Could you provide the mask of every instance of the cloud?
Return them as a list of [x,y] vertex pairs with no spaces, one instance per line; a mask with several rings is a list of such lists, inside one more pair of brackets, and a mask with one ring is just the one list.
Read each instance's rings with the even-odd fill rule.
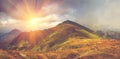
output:
[[120,19],[120,10],[119,12],[120,8],[119,5],[120,1],[118,0],[67,0],[63,2],[64,3],[60,5],[64,7],[62,7],[60,8],[67,10],[65,9],[70,9],[71,11],[72,12],[72,10],[76,10],[72,13],[70,15],[70,11],[67,13],[65,14],[68,15],[67,17],[74,20],[75,21],[86,26],[90,27],[90,28],[98,30],[99,29],[120,29],[120,23],[119,25]]
[[[7,14],[7,16],[3,16],[5,14],[2,14],[2,19],[1,21],[5,20],[9,20],[5,18],[11,18],[19,21],[19,26],[21,23],[25,23],[26,25],[26,20],[23,19],[27,19],[23,17],[25,17],[29,16],[27,17],[36,16],[42,18],[46,23],[47,24],[52,24],[49,26],[39,26],[39,28],[49,27],[57,24],[68,19],[71,20],[72,20],[78,23],[93,29],[96,30],[106,28],[111,28],[111,29],[113,28],[120,29],[120,23],[119,25],[120,19],[119,21],[120,17],[119,18],[120,14],[120,8],[119,6],[120,0],[30,0],[26,0],[26,2],[25,4],[25,0],[0,0],[0,4],[3,4],[1,5],[0,5],[0,9],[2,12]],[[17,27],[18,25],[15,26],[11,25],[11,27],[14,26],[12,27]],[[18,27],[22,28],[24,27],[20,26]],[[26,3],[27,3],[28,6],[26,6]],[[8,3],[8,1],[10,2],[12,3]],[[25,8],[28,7],[28,9]],[[21,13],[23,12],[24,10],[24,13]],[[44,19],[47,18],[47,20]],[[9,4],[9,8],[8,6]],[[20,12],[21,10],[22,12]],[[13,22],[12,24],[14,24]],[[11,12],[8,12],[9,11]]]
[[37,30],[42,29],[40,30],[49,28],[53,27],[62,22],[60,19],[59,17],[58,19],[59,16],[55,14],[51,14],[40,18],[37,18],[29,20],[17,20],[11,17],[6,14],[3,15],[3,13],[0,18],[1,19],[0,24],[0,32],[4,32],[4,30],[5,28],[5,31],[9,31],[13,29],[19,29],[23,31],[28,31]]
[[[119,15],[120,17],[120,10],[119,12],[120,8],[119,6],[120,4],[119,5],[120,1],[118,0],[113,0],[115,1],[111,0],[107,0],[101,8],[95,9],[97,10],[92,13],[94,14],[91,13],[93,17],[94,15],[94,19],[96,16],[97,23],[95,27],[99,28],[100,29],[120,29],[120,24],[119,23],[120,19]],[[95,23],[95,22],[94,21],[94,23]]]
[[[28,18],[38,16],[38,17],[45,16],[47,11],[45,10],[43,10],[43,6],[44,8],[49,6],[49,7],[52,5],[57,5],[59,1],[60,4],[60,1],[58,0],[0,0],[1,8],[2,10],[3,8],[3,12],[4,12],[10,16],[17,19],[23,20],[27,20]],[[52,10],[49,8],[51,11],[54,10],[55,10],[56,6],[52,6],[53,7]]]

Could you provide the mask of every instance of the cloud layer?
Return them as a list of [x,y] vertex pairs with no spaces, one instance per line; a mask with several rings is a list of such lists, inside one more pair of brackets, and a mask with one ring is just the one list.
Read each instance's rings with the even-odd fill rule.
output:
[[[8,28],[14,28],[16,27],[23,28],[22,24],[20,27],[21,22],[22,23],[26,24],[26,18],[23,17],[23,15],[30,15],[29,17],[31,16],[30,14],[34,15],[38,17],[41,17],[42,20],[46,20],[44,19],[47,18],[46,24],[52,24],[49,26],[37,26],[41,29],[43,29],[54,26],[63,21],[68,20],[66,19],[72,20],[83,25],[93,29],[95,30],[104,29],[120,29],[120,23],[119,25],[120,19],[120,8],[119,6],[120,0],[30,0],[26,0],[26,3],[25,2],[24,0],[8,0],[10,1],[4,0],[0,0],[0,12],[1,10],[0,17],[0,28],[4,27]],[[20,11],[25,12],[25,14],[24,13],[20,13]],[[12,21],[11,22],[8,20],[12,19]],[[10,24],[11,24],[11,26],[7,26]],[[27,3],[28,6],[25,5]],[[28,7],[28,9],[24,9],[27,8]],[[20,8],[15,8],[18,7]],[[5,25],[6,23],[6,27]]]

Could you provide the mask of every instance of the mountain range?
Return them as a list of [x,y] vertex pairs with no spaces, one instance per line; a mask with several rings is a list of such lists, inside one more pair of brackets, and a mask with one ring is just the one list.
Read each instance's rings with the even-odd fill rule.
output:
[[[67,20],[60,24],[55,27],[43,30],[40,30],[28,32],[22,32],[16,29],[12,30],[11,32],[7,33],[1,37],[0,44],[1,44],[0,47],[5,49],[9,48],[7,49],[23,49],[21,48],[26,49],[32,49],[35,45],[40,44],[38,45],[42,45],[42,47],[45,46],[45,47],[49,45],[49,47],[51,47],[56,44],[61,43],[69,39],[70,38],[75,37],[83,39],[84,38],[98,38],[98,36],[90,29],[74,22],[72,21]],[[45,42],[45,44],[42,43]]]
[[[55,59],[104,59],[102,58],[111,59],[119,59],[120,51],[119,52],[120,46],[120,41],[118,40],[116,40],[106,36],[104,37],[101,31],[96,32],[84,26],[72,21],[68,20],[66,21],[65,21],[52,28],[47,29],[43,30],[39,30],[27,32],[23,32],[17,29],[15,29],[7,33],[1,35],[0,38],[0,53],[3,53],[0,56],[1,59],[9,57],[7,58],[20,59]],[[6,55],[3,55],[4,54]]]

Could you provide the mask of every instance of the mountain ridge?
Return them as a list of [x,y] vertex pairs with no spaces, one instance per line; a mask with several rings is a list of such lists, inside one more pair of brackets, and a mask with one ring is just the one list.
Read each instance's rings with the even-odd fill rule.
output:
[[[3,42],[4,44],[8,44],[6,45],[2,45],[3,47],[7,47],[3,50],[0,46],[0,59],[34,59],[105,59],[103,58],[110,59],[119,59],[120,57],[120,42],[119,40],[105,39],[104,39],[100,37],[94,32],[89,31],[89,28],[83,27],[78,24],[75,23],[70,21],[66,21],[52,28],[47,29],[43,30],[32,31],[28,32],[21,32],[18,34],[15,33],[20,31],[16,29],[10,32],[9,36],[7,33],[7,36],[5,34],[5,38],[6,37],[8,38],[4,40],[10,39],[11,40],[7,42]],[[11,38],[10,34],[14,37]]]
[[84,29],[90,32],[94,32],[94,31],[82,25],[70,20],[68,20],[64,21],[64,22],[59,24],[59,25],[66,24],[72,24],[79,27]]
[[[82,39],[85,38],[89,38],[91,39],[98,38],[98,37],[93,31],[88,28],[74,22],[69,20],[65,21],[64,22],[59,24],[56,26],[55,27],[43,30],[32,31],[28,32],[20,32],[19,35],[13,38],[12,37],[9,44],[6,44],[9,46],[5,49],[18,49],[20,50],[24,48],[25,49],[29,49],[27,50],[34,48],[37,44],[37,47],[41,48],[38,46],[42,45],[40,46],[45,48],[45,45],[51,47],[52,47],[57,44],[59,43],[60,44],[66,41],[70,38],[74,37],[78,37]],[[15,29],[13,30],[9,33],[14,33],[19,32],[19,30]]]

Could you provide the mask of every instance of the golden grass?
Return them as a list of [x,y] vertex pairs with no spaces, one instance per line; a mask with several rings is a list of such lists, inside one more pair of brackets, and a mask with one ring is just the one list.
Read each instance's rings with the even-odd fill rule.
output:
[[106,40],[108,39],[104,40],[93,40],[87,39],[85,40],[75,40],[77,41],[73,40],[69,41],[70,42],[66,42],[63,44],[67,44],[71,46],[72,45],[81,45],[81,46],[80,48],[72,49],[65,49],[56,51],[42,52],[41,53],[35,52],[31,52],[15,51],[8,51],[0,50],[0,59],[119,59],[120,57],[120,41],[118,40]]

